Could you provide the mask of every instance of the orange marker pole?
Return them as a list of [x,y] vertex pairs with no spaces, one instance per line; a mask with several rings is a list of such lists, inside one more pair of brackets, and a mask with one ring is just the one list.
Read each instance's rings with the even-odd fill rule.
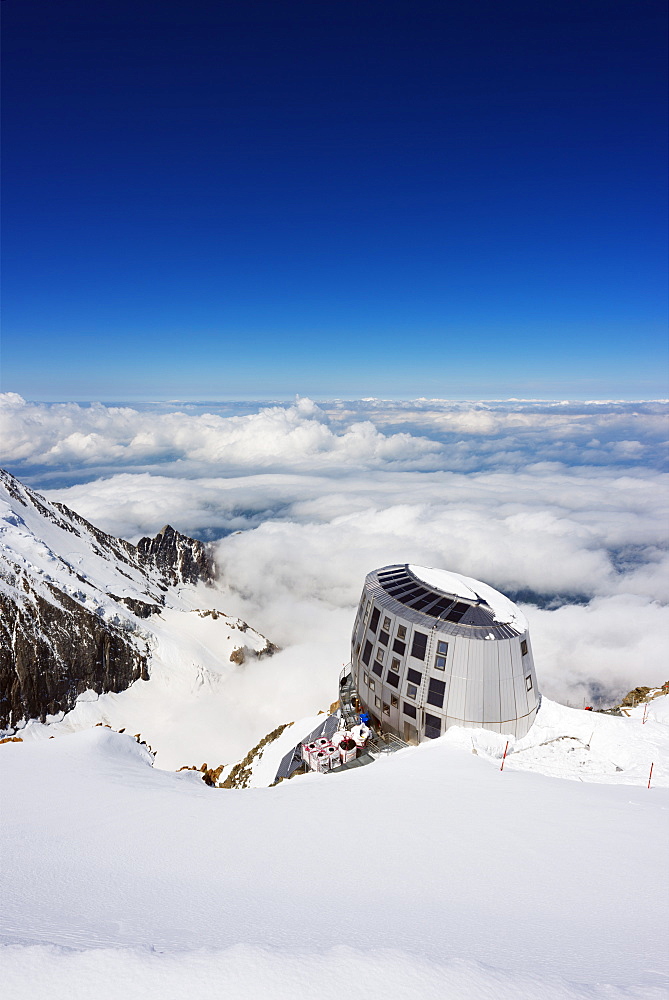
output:
[[651,781],[654,764],[655,763],[651,763],[648,784],[648,789],[650,789],[651,785]]
[[502,760],[500,771],[502,771],[504,766],[504,762],[506,757],[509,744],[509,740],[506,743],[505,749]]

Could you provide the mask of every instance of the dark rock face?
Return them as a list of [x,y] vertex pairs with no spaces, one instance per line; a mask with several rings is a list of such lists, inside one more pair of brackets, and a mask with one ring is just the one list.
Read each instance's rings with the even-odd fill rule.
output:
[[214,578],[214,564],[203,543],[180,533],[168,524],[161,529],[154,538],[144,537],[140,539],[136,547],[142,565],[156,567],[166,580],[173,584],[182,583],[195,583],[199,580],[210,581]]
[[50,603],[39,594],[29,591],[21,607],[0,593],[0,728],[11,727],[22,720],[33,718],[44,721],[46,716],[73,708],[78,695],[89,689],[102,693],[123,691],[136,680],[148,678],[147,667],[148,650],[145,643],[132,643],[122,630],[91,613],[61,592],[54,592],[58,603]]
[[203,544],[166,526],[154,539],[145,538],[136,546],[106,534],[62,504],[51,503],[0,469],[0,535],[4,544],[0,550],[0,729],[12,729],[23,720],[38,719],[72,709],[79,694],[89,689],[99,693],[123,691],[138,679],[147,679],[150,636],[142,622],[161,611],[174,584],[213,580],[214,566]]

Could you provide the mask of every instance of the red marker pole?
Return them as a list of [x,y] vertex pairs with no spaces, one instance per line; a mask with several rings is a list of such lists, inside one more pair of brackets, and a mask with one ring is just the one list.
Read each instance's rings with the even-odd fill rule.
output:
[[649,775],[648,784],[648,789],[650,789],[651,785],[651,781],[654,764],[655,763],[651,763],[650,771]]
[[509,744],[509,740],[506,743],[505,749],[502,760],[500,771],[502,771],[504,767],[504,762],[506,757]]

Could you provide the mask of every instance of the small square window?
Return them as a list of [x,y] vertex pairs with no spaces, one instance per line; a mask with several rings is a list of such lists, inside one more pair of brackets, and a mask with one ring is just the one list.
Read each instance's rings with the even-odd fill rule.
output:
[[372,691],[376,690],[375,689],[375,681],[374,679],[370,677],[368,681],[369,689]]
[[381,706],[381,701],[379,697],[375,695],[374,702],[376,708],[380,708]]
[[375,658],[378,662],[382,663],[384,658],[384,650],[379,647],[377,647]]
[[442,656],[437,656],[435,660],[435,668],[441,670],[445,670],[446,666],[446,658]]
[[385,631],[389,631],[390,629],[391,622],[390,618],[386,617],[384,617],[383,622],[383,630]]
[[410,667],[407,671],[407,679],[414,684],[419,685],[422,683],[422,673]]
[[528,692],[532,690],[533,686],[531,674],[526,677],[526,688]]
[[400,666],[400,660],[397,658],[392,658],[391,663],[391,669],[396,672],[399,672]]
[[391,685],[396,689],[400,688],[399,687],[400,681],[400,676],[392,671],[388,670],[386,677],[387,683]]
[[412,705],[405,702],[403,704],[403,710],[404,714],[412,718],[417,719],[417,712],[416,707]]
[[382,630],[379,634],[379,642],[383,644],[384,646],[388,646],[390,637],[388,632]]
[[418,689],[415,685],[411,684],[407,684],[406,691],[407,696],[413,700],[417,700]]
[[398,697],[394,695],[391,694],[391,707],[393,708],[397,708],[399,703],[398,701]]
[[389,716],[390,714],[390,708],[389,704],[384,702],[383,705],[383,712],[384,714]]
[[521,642],[521,653],[523,656],[527,655],[528,651],[528,645],[527,640],[523,639]]
[[382,666],[379,662],[375,662],[372,666],[372,670],[377,676],[381,677],[382,675]]
[[363,663],[367,666],[369,664],[372,648],[372,642],[366,641],[362,657]]
[[406,645],[398,639],[393,640],[393,651],[397,653],[401,656],[405,655],[406,649]]
[[367,672],[363,672],[363,675],[364,683],[368,685],[370,680],[369,676]]
[[448,643],[444,641],[438,641],[437,646],[437,653],[440,655],[445,657],[448,651]]
[[399,626],[397,632],[397,638],[401,640],[405,640],[406,638],[406,634],[407,630],[405,626]]

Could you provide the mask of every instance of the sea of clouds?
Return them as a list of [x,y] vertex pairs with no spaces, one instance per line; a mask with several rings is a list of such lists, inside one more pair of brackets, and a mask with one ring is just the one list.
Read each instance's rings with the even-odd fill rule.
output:
[[[177,529],[214,542],[227,606],[286,649],[274,662],[283,675],[276,715],[286,719],[333,698],[339,668],[348,657],[349,634],[364,576],[370,569],[393,562],[413,562],[450,569],[485,581],[525,603],[540,683],[547,696],[574,705],[609,702],[638,684],[656,685],[667,679],[666,656],[669,633],[669,517],[666,467],[667,405],[662,402],[455,402],[435,400],[315,403],[305,398],[290,404],[163,404],[127,406],[30,403],[10,392],[0,397],[1,464],[52,499],[60,500],[107,531],[134,540],[171,522]],[[292,673],[300,682],[299,707],[291,704]]]

